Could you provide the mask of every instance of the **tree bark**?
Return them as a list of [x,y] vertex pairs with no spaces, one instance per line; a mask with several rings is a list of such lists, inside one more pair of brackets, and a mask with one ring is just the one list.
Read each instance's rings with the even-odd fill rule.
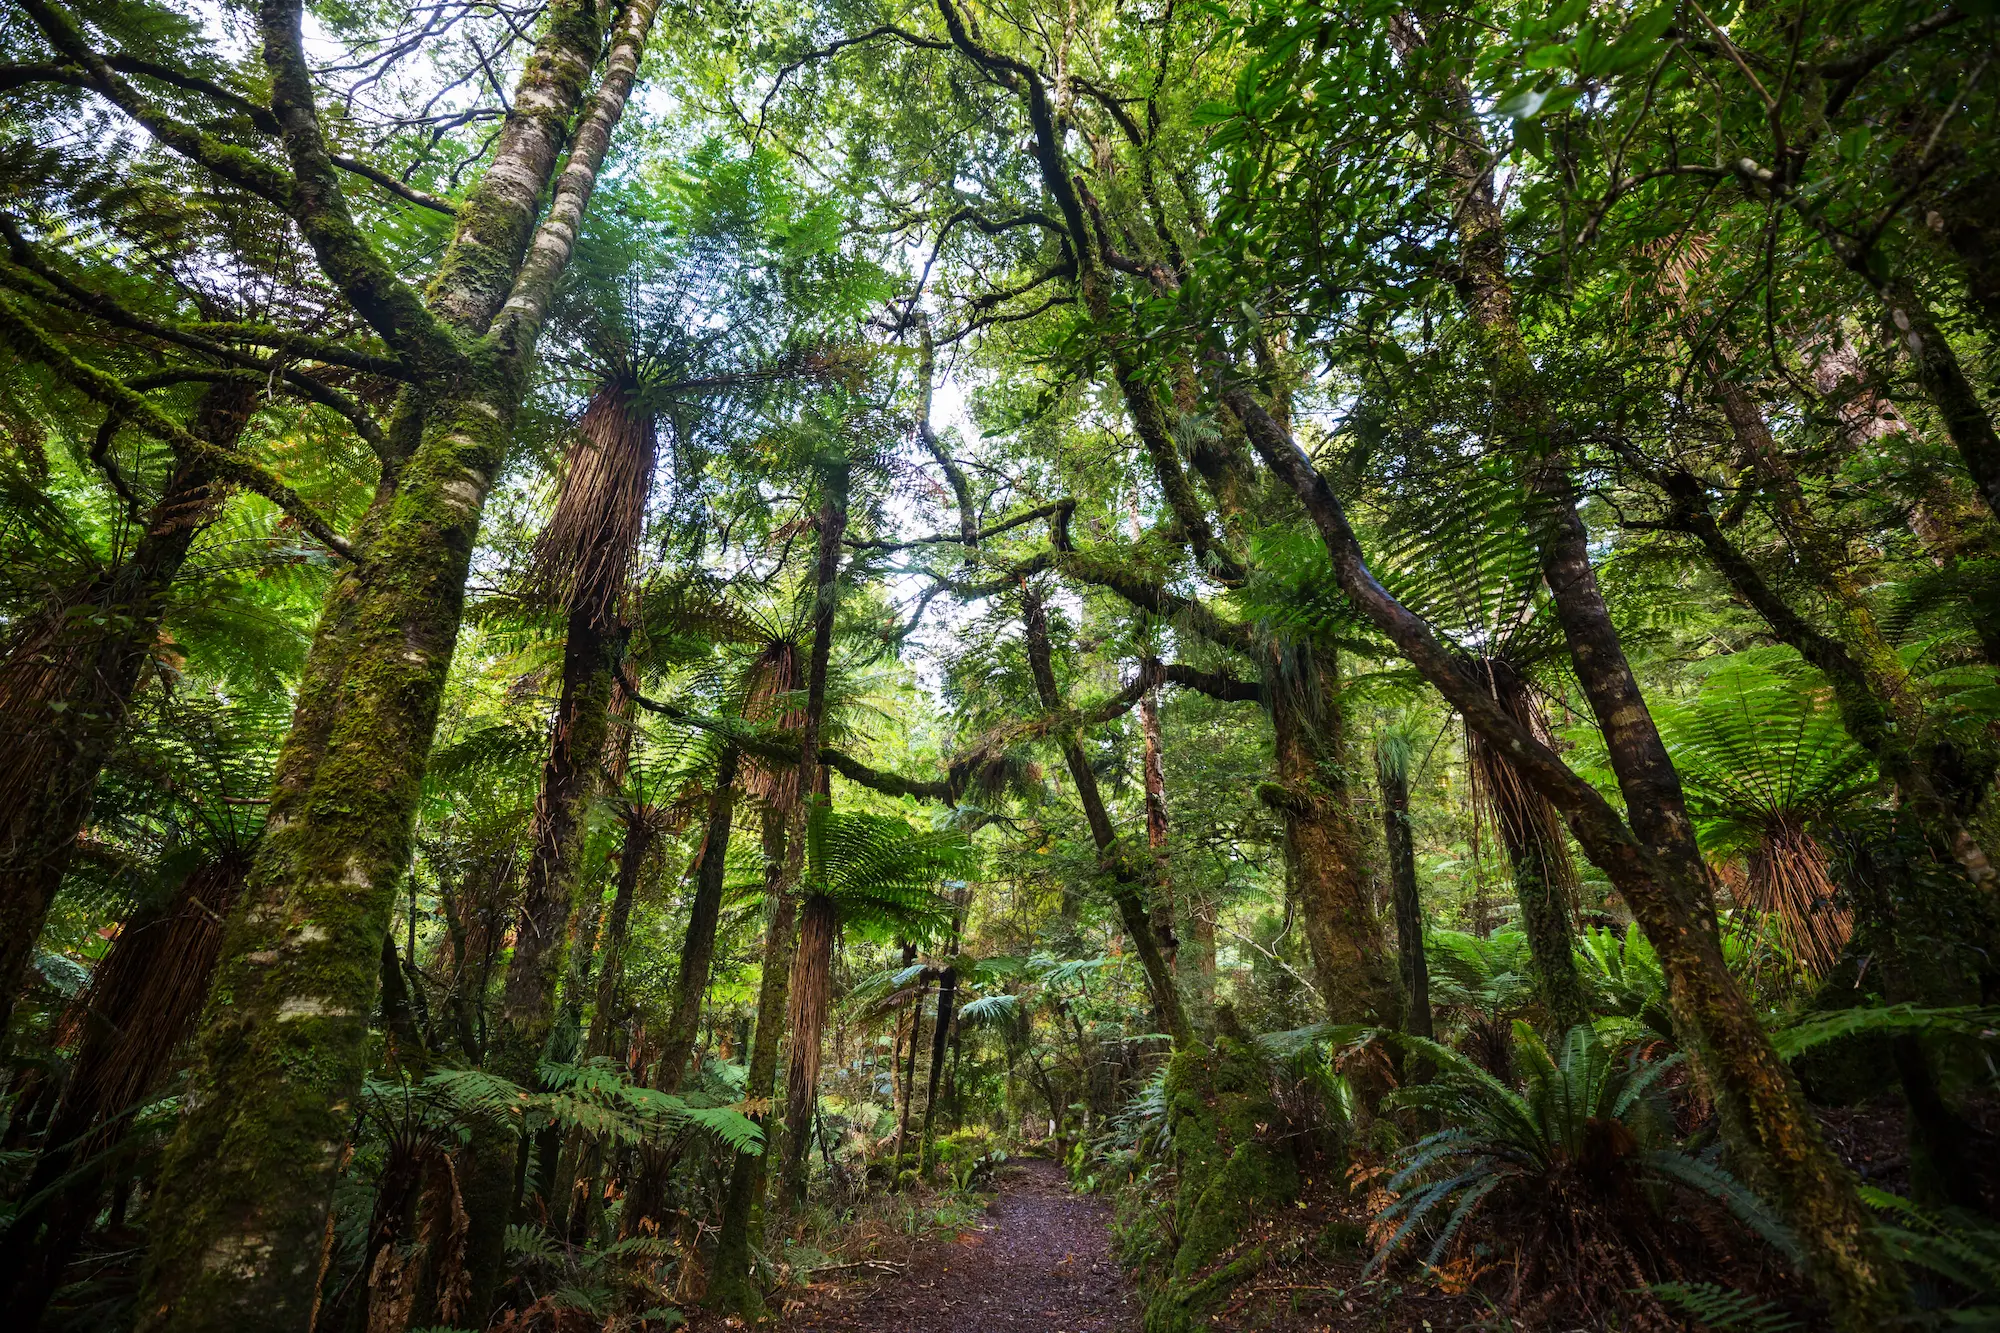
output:
[[1259,793],[1285,820],[1287,860],[1300,895],[1301,919],[1313,961],[1314,978],[1332,1022],[1394,1027],[1399,1013],[1395,979],[1387,964],[1385,945],[1361,858],[1362,838],[1345,775],[1345,746],[1339,699],[1339,680],[1331,649],[1297,646],[1282,655],[1275,647],[1266,666],[1266,692],[1271,701],[1275,750],[1274,780]]
[[911,1008],[911,1024],[903,1080],[904,1087],[897,1135],[896,1164],[899,1175],[907,1151],[909,1127],[915,1099],[917,1053],[921,1043],[923,1009],[931,983],[930,969],[926,968],[919,978],[916,995]]
[[1305,454],[1237,382],[1221,385],[1228,407],[1244,421],[1261,458],[1298,496],[1324,539],[1341,589],[1464,718],[1506,754],[1519,772],[1563,813],[1586,852],[1624,897],[1662,961],[1672,1005],[1711,1078],[1730,1144],[1767,1187],[1807,1254],[1808,1276],[1848,1329],[1865,1330],[1893,1318],[1901,1302],[1901,1278],[1876,1241],[1849,1174],[1828,1151],[1793,1079],[1724,962],[1705,874],[1694,878],[1679,862],[1656,855],[1614,812],[1599,793],[1510,718],[1486,692],[1471,665],[1442,645],[1428,625],[1394,599],[1373,576],[1339,500]]
[[1400,757],[1387,755],[1379,748],[1375,759],[1381,796],[1398,942],[1399,969],[1405,996],[1403,1031],[1428,1039],[1434,1036],[1421,905],[1412,838],[1407,764]]
[[[779,1049],[784,1039],[792,956],[795,948],[798,903],[793,891],[803,857],[803,822],[794,818],[792,831],[766,832],[768,919],[756,1025],[746,1089],[747,1101],[768,1104],[775,1094]],[[741,1152],[735,1155],[705,1302],[710,1306],[754,1317],[763,1311],[763,1299],[751,1272],[751,1253],[762,1241],[766,1188],[776,1117],[763,1115],[767,1138],[760,1153]]]
[[[1552,1035],[1559,1041],[1572,1028],[1591,1021],[1587,996],[1575,963],[1575,937],[1571,899],[1576,879],[1559,816],[1547,799],[1526,785],[1501,755],[1476,735],[1470,747],[1473,766],[1489,803],[1512,871],[1525,936],[1529,943],[1531,978]],[[1507,662],[1488,658],[1478,665],[1494,698],[1524,730],[1540,735],[1525,682]]]
[[708,813],[707,829],[699,855],[696,882],[677,981],[675,1001],[664,1039],[660,1063],[662,1091],[678,1092],[698,1034],[702,1008],[712,966],[723,891],[726,856],[731,835],[740,753],[733,745],[725,748],[719,761]]
[[0,1294],[8,1327],[34,1329],[96,1218],[113,1161],[90,1164],[64,1184],[73,1168],[112,1146],[123,1131],[123,1116],[162,1084],[174,1056],[192,1030],[208,993],[222,945],[223,924],[240,894],[248,868],[247,856],[233,855],[199,866],[182,881],[169,904],[155,916],[126,922],[81,999],[81,1034],[60,1099],[42,1136],[42,1148],[20,1197],[31,1201],[53,1190],[44,1203],[21,1208],[0,1238]]
[[[831,981],[833,954],[840,924],[837,904],[822,892],[808,891],[801,913],[799,941],[790,991],[790,1044],[782,1179],[788,1199],[803,1202],[809,1165],[809,1149]],[[806,795],[808,819],[813,805],[824,805],[818,747],[824,721],[824,712],[850,483],[849,464],[844,457],[825,471],[819,516],[813,638],[807,678],[807,696],[799,764],[799,790]]]
[[[586,82],[604,47],[607,13],[591,0],[559,0],[547,12],[486,172],[460,209],[458,229],[426,301],[401,283],[355,228],[333,177],[313,100],[298,0],[262,0],[263,49],[286,154],[299,184],[293,211],[321,266],[349,300],[422,374],[391,426],[397,466],[387,469],[349,566],[327,602],[300,684],[292,731],[280,752],[267,832],[226,949],[218,1002],[208,1016],[189,1111],[171,1145],[149,1213],[151,1238],[136,1321],[143,1333],[303,1326],[313,1305],[325,1217],[367,1057],[366,1020],[376,985],[376,954],[409,853],[410,833],[463,607],[464,585],[484,501],[502,462],[541,326],[638,67],[655,11],[653,0],[637,0],[624,11],[604,59],[604,79],[586,108]],[[535,224],[552,181],[546,225]]]

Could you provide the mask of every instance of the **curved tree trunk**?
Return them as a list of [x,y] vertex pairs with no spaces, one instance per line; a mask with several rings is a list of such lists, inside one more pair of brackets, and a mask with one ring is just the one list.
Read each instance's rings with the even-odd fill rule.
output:
[[[1177,1044],[1185,1044],[1193,1036],[1173,973],[1152,930],[1149,897],[1160,894],[1157,863],[1150,862],[1151,874],[1137,865],[1118,839],[1088,760],[1075,731],[1060,736],[1066,763],[1097,847],[1112,897],[1147,977],[1158,1023]],[[1030,586],[1021,592],[1028,659],[1042,707],[1053,714],[1064,704],[1054,676],[1047,621],[1039,594]]]
[[[0,664],[0,733],[6,736],[9,761],[0,773],[0,1047],[4,1047],[14,1005],[46,917],[91,809],[93,793],[104,764],[125,728],[127,714],[149,653],[155,647],[171,589],[199,532],[219,511],[226,489],[203,460],[178,461],[151,509],[129,558],[39,614],[23,617]],[[207,389],[194,409],[189,433],[223,449],[234,449],[256,405],[257,386],[230,379]]]

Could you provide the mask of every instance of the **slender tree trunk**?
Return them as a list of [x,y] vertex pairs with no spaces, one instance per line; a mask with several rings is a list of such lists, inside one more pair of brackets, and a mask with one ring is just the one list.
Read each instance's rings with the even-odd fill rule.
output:
[[1410,815],[1408,772],[1405,763],[1378,750],[1376,760],[1378,782],[1382,796],[1384,823],[1398,940],[1399,969],[1405,994],[1404,1031],[1428,1039],[1434,1036],[1422,913],[1415,863]]
[[584,608],[571,615],[565,647],[561,692],[529,836],[530,853],[512,956],[503,989],[500,1030],[489,1064],[504,1076],[523,1082],[530,1078],[553,1021],[557,991],[571,929],[586,802],[592,794],[607,735],[616,641],[598,626],[592,609]]
[[[6,738],[9,760],[0,774],[0,1047],[4,1047],[14,1004],[51,904],[88,818],[99,773],[126,726],[126,718],[165,613],[170,593],[195,538],[220,509],[226,488],[203,462],[190,460],[176,463],[158,500],[150,507],[130,557],[43,611],[22,618],[0,664],[0,737]],[[207,390],[195,407],[189,433],[224,449],[234,449],[256,405],[256,386],[228,380]]]
[[[318,123],[296,0],[265,0],[259,14],[282,142],[300,186],[294,209],[320,262],[367,313],[393,330],[420,367],[422,382],[407,393],[389,432],[397,466],[387,469],[349,565],[327,601],[299,686],[292,730],[280,752],[269,823],[226,949],[218,1003],[209,1012],[190,1109],[173,1140],[149,1212],[150,1245],[135,1322],[144,1333],[303,1327],[314,1304],[324,1223],[367,1060],[366,1020],[377,983],[377,952],[409,854],[411,830],[462,612],[465,580],[485,498],[502,464],[542,322],[634,79],[655,12],[653,0],[633,0],[605,48],[606,10],[588,0],[557,0],[546,13],[485,175],[461,208],[456,234],[424,301],[395,282],[385,262],[367,251],[339,193]],[[593,99],[585,88],[602,52],[604,76]],[[536,229],[547,191],[548,224]]]
[[[503,984],[498,1027],[487,1044],[487,1067],[505,1079],[530,1088],[554,1024],[558,984],[572,931],[585,804],[592,792],[607,733],[616,640],[602,630],[592,607],[579,607],[569,618],[559,698],[529,834],[529,854],[512,955]],[[464,1191],[473,1228],[468,1248],[473,1258],[471,1311],[490,1310],[499,1281],[504,1233],[520,1204],[520,1149],[512,1132],[498,1126],[480,1126],[464,1174]],[[553,1177],[557,1138],[553,1129],[540,1140],[542,1166],[537,1178],[544,1187]]]
[[1938,415],[1988,508],[2000,517],[2000,432],[1930,309],[1912,285],[1900,275],[1884,271],[1876,261],[1875,252],[1832,228],[1807,204],[1801,209],[1845,265],[1873,290],[1882,303],[1895,336],[1909,356],[1918,383],[1931,399]]
[[[805,895],[790,995],[790,1057],[786,1089],[785,1140],[782,1178],[787,1198],[802,1202],[806,1186],[813,1113],[817,1103],[818,1079],[831,981],[832,960],[840,923],[836,903],[815,886]],[[841,563],[841,545],[847,522],[850,479],[848,463],[844,457],[825,470],[822,480],[823,494],[818,519],[813,639],[807,679],[807,704],[802,735],[798,785],[808,808],[825,802],[817,750],[822,730]]]
[[671,1093],[679,1090],[698,1034],[702,1008],[712,965],[723,890],[726,856],[731,834],[740,755],[734,746],[728,746],[720,757],[708,814],[707,829],[698,860],[695,894],[691,906],[673,1007],[664,1039],[660,1064],[662,1089]]
[[830,1003],[834,954],[839,934],[839,914],[834,900],[821,892],[807,896],[801,911],[798,946],[794,956],[789,992],[791,1041],[786,1086],[785,1152],[781,1182],[784,1200],[795,1207],[805,1201],[810,1165],[810,1150],[825,1027]]
[[941,1076],[944,1070],[947,1053],[955,1036],[954,1013],[958,981],[956,967],[946,966],[940,974],[936,1016],[934,1022],[924,1118],[920,1135],[916,1169],[920,1175],[924,1171],[938,1104]]
[[1179,945],[1175,928],[1176,912],[1171,875],[1165,865],[1168,825],[1162,742],[1157,691],[1148,691],[1139,701],[1140,728],[1143,740],[1143,769],[1148,845],[1153,856],[1162,866],[1158,880],[1160,890],[1153,905],[1152,918],[1153,930],[1170,969],[1175,966]]
[[903,1073],[903,1095],[896,1142],[896,1167],[899,1176],[907,1150],[910,1122],[915,1098],[917,1054],[921,1043],[923,1010],[931,982],[930,969],[926,968],[919,978],[917,991],[911,1010],[911,1022],[905,1067]]
[[[795,947],[798,903],[793,891],[803,857],[803,822],[795,817],[790,837],[783,828],[766,832],[767,877],[767,932],[758,1002],[758,1015],[745,1092],[749,1102],[768,1104],[775,1094],[780,1044],[784,1041],[792,956]],[[766,1186],[777,1117],[763,1116],[767,1136],[761,1152],[735,1154],[708,1286],[707,1305],[755,1317],[763,1310],[763,1299],[752,1272],[752,1251],[762,1244]]]
[[600,1057],[612,1054],[615,1036],[620,1024],[619,1005],[623,982],[625,948],[629,933],[631,911],[644,863],[656,840],[651,810],[633,807],[625,811],[623,837],[613,899],[605,925],[591,1027],[585,1049],[587,1056]]
[[[1185,1044],[1192,1036],[1177,985],[1151,927],[1147,890],[1158,893],[1156,864],[1150,875],[1136,865],[1116,835],[1087,757],[1075,732],[1060,737],[1069,771],[1097,847],[1112,897],[1147,977],[1157,1019],[1176,1044]],[[1028,659],[1043,709],[1054,713],[1063,706],[1054,675],[1048,628],[1039,593],[1025,586],[1021,593]]]

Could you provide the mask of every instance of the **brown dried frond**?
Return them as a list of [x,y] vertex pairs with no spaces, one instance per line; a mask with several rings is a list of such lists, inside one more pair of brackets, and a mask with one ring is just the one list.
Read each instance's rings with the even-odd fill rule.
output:
[[1836,889],[1828,875],[1828,856],[1794,816],[1779,815],[1767,824],[1761,841],[1750,857],[1745,890],[1746,905],[1757,911],[1777,916],[1788,949],[1814,978],[1826,976],[1838,960],[1853,930],[1852,912],[1838,902]]
[[191,1035],[220,956],[225,920],[241,891],[248,872],[248,859],[232,856],[205,864],[188,874],[167,908],[154,918],[128,925],[61,1022],[61,1040],[81,1039],[59,1117],[74,1132],[106,1124],[156,1087],[176,1049]]
[[1629,315],[1639,300],[1657,301],[1663,298],[1676,307],[1684,307],[1698,276],[1709,264],[1713,248],[1709,236],[1676,234],[1641,243],[1637,250],[1640,261],[1652,263],[1650,272],[1635,275],[1625,294],[1625,308]]
[[[806,716],[796,697],[805,684],[805,657],[796,641],[784,638],[770,641],[752,664],[744,711],[745,721],[786,731],[802,731]],[[744,778],[745,786],[773,816],[783,817],[797,804],[799,771],[797,763],[774,765],[746,758]]]
[[657,434],[652,413],[643,407],[636,384],[621,379],[606,383],[594,394],[577,426],[558,487],[555,507],[534,546],[527,581],[526,596],[571,614],[586,612],[594,627],[607,632],[614,628],[616,612],[641,535],[657,454]]
[[[1473,808],[1486,812],[1509,843],[1537,847],[1547,881],[1560,890],[1573,921],[1580,910],[1580,881],[1565,841],[1562,818],[1549,801],[1528,785],[1501,751],[1476,730],[1466,728],[1466,748]],[[1490,695],[1535,739],[1552,747],[1552,737],[1545,712],[1514,668],[1500,659],[1485,659],[1476,668]]]
[[427,1185],[420,1205],[422,1248],[433,1266],[432,1285],[437,1295],[439,1318],[450,1325],[471,1297],[471,1277],[464,1261],[470,1225],[452,1153],[436,1152],[430,1155]]

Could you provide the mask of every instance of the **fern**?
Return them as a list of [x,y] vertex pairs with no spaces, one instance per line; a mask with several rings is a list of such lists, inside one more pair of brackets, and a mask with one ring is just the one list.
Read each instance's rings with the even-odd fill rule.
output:
[[1863,1185],[1860,1192],[1864,1202],[1883,1216],[1876,1230],[1893,1254],[1908,1266],[1945,1280],[1961,1293],[1949,1321],[1954,1327],[2000,1329],[2000,1228],[1987,1219],[1960,1212],[1934,1213],[1896,1195]]
[[1683,1313],[1705,1329],[1731,1333],[1787,1333],[1802,1326],[1769,1303],[1715,1284],[1670,1282],[1649,1285],[1645,1290],[1669,1307]]
[[1931,1009],[1905,1005],[1862,1007],[1829,1012],[1775,1031],[1771,1037],[1781,1056],[1788,1061],[1827,1043],[1854,1036],[1890,1033],[1920,1033],[1990,1044],[2000,1039],[2000,1010],[1969,1006]]

